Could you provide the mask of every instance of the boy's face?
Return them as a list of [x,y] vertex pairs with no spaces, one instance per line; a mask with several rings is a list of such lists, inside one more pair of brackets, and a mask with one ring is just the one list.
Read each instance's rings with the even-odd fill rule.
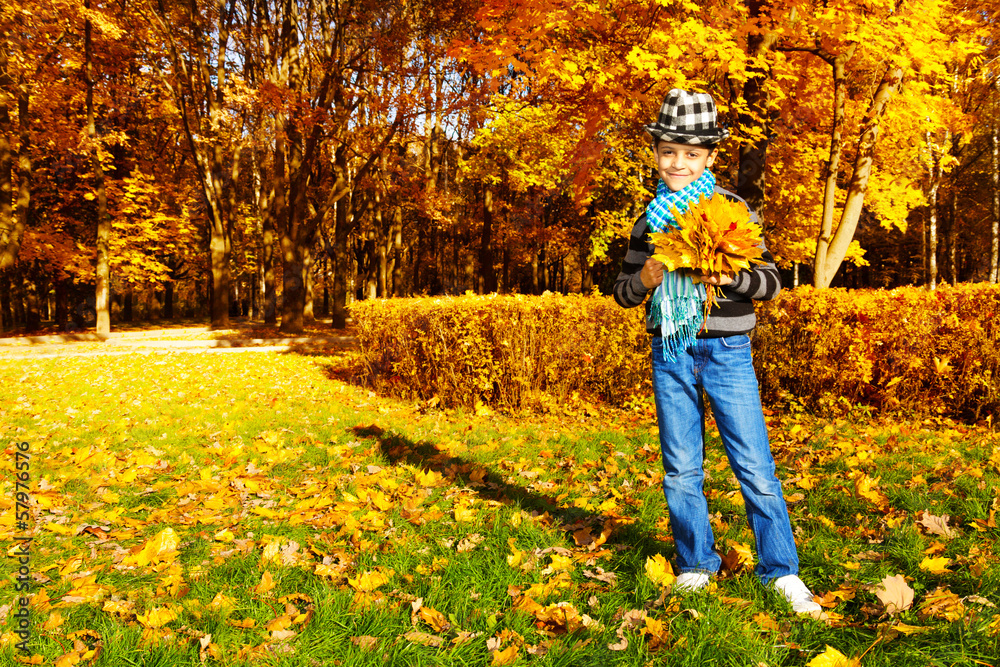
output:
[[670,190],[676,192],[698,179],[707,168],[712,166],[719,150],[696,145],[657,141],[656,146],[656,156],[659,175]]

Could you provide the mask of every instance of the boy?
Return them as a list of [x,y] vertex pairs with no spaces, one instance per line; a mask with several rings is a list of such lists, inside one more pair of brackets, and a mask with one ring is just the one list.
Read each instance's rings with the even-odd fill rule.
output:
[[735,194],[717,187],[710,169],[717,156],[717,143],[729,136],[729,131],[717,125],[714,101],[710,95],[674,89],[666,95],[657,121],[644,128],[653,140],[660,180],[657,195],[634,226],[622,268],[614,287],[615,300],[624,308],[639,306],[652,290],[654,296],[647,305],[647,329],[652,335],[653,386],[665,474],[663,484],[676,551],[679,573],[673,589],[691,591],[705,587],[722,564],[715,547],[703,490],[704,426],[704,395],[708,396],[731,467],[739,481],[759,560],[755,573],[765,585],[771,585],[787,599],[796,613],[816,614],[822,610],[798,575],[798,556],[780,483],[776,477],[751,356],[749,332],[755,327],[753,300],[774,299],[782,287],[771,253],[764,251],[764,263],[732,276],[727,274],[697,275],[700,282],[719,286],[718,304],[711,309],[703,332],[700,298],[703,289],[687,271],[665,272],[662,264],[650,258],[655,249],[646,236],[648,231],[665,231],[673,226],[673,208],[683,211],[704,196],[720,193],[731,200],[743,202]]

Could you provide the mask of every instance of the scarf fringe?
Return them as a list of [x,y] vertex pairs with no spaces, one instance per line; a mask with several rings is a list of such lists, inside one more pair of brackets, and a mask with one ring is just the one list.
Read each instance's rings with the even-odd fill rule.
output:
[[653,325],[660,329],[663,342],[663,354],[666,361],[673,362],[694,343],[705,322],[704,310],[707,296],[704,284],[696,284],[686,276],[673,272],[665,273],[663,283],[654,291],[650,308],[650,319]]

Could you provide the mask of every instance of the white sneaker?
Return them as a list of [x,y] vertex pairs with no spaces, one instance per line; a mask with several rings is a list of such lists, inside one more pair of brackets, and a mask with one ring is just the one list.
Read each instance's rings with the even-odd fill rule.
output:
[[694,592],[708,585],[710,577],[707,573],[701,572],[685,572],[678,575],[672,587],[672,592]]
[[799,577],[795,575],[786,575],[773,581],[774,588],[784,596],[791,606],[794,612],[801,614],[815,614],[822,611],[821,605],[814,601],[814,595]]

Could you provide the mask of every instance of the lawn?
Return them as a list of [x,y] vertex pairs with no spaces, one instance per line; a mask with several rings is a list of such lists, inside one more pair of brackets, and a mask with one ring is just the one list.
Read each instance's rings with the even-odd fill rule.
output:
[[[662,494],[655,421],[648,403],[626,412],[579,404],[539,417],[453,411],[387,398],[350,383],[350,354],[177,354],[152,352],[130,355],[0,360],[0,419],[4,473],[0,486],[0,537],[9,556],[0,586],[0,663],[79,665],[708,665],[1000,665],[1000,563],[997,559],[1000,441],[996,433],[942,420],[889,421],[865,415],[826,421],[792,409],[767,415],[799,547],[803,578],[823,600],[824,619],[799,617],[751,575],[752,542],[737,486],[711,427],[707,489],[724,570],[708,590],[686,597],[670,595],[672,545]],[[18,549],[29,544],[31,630],[27,656],[18,649]],[[27,468],[29,517],[17,526],[16,467]]]

